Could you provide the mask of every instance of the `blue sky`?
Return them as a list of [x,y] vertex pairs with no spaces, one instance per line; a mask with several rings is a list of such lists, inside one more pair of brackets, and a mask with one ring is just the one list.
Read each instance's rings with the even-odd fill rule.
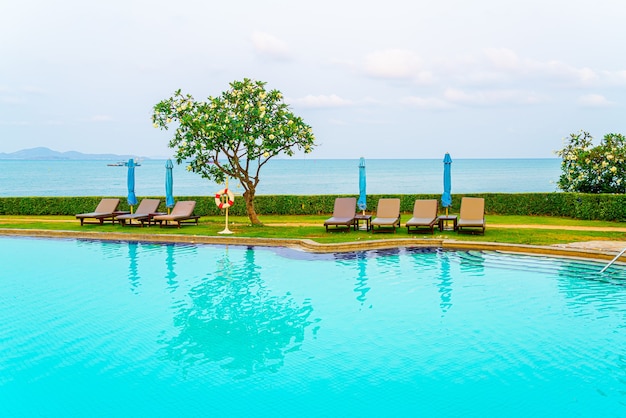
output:
[[292,110],[312,126],[318,143],[311,158],[441,158],[447,150],[455,158],[551,158],[569,133],[587,130],[598,140],[608,132],[626,133],[626,59],[623,46],[626,5],[622,0],[532,0],[505,2],[492,0],[404,1],[242,1],[214,2],[183,0],[177,2],[118,0],[104,2],[24,0],[0,2],[0,153],[43,145],[59,151],[135,154],[139,156],[170,156],[167,144],[170,134],[153,128],[150,119],[152,106],[179,88],[199,99],[222,93],[231,81],[246,77],[261,80],[283,93]]

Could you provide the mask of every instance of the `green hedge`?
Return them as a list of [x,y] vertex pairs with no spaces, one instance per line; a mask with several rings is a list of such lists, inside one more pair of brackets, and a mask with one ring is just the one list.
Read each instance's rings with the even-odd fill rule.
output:
[[[626,196],[614,194],[555,193],[496,193],[474,194],[470,196],[485,198],[487,214],[515,215],[541,215],[615,221],[626,220]],[[71,215],[93,211],[102,197],[0,197],[0,215]],[[256,197],[255,202],[258,215],[293,215],[326,214],[332,213],[335,196],[319,195],[310,196],[288,195],[262,195]],[[406,213],[411,213],[415,199],[440,199],[440,194],[421,194],[419,195],[368,195],[367,200],[369,211],[375,211],[378,199],[385,197],[399,197],[401,201],[401,210]],[[212,196],[178,196],[177,200],[196,200],[195,213],[201,215],[217,215],[222,212],[216,206]],[[246,215],[245,206],[242,197],[237,197],[234,206],[229,209],[230,215]],[[458,213],[462,195],[453,195],[451,213]],[[120,210],[129,210],[125,196],[120,198]],[[164,202],[159,209],[165,212]]]

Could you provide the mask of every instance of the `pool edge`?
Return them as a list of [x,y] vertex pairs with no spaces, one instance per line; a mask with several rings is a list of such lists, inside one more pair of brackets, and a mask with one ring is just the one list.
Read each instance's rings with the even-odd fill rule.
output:
[[346,252],[404,247],[435,247],[447,249],[472,250],[484,250],[558,256],[588,259],[611,260],[617,252],[575,248],[489,242],[476,242],[431,238],[403,238],[344,243],[320,243],[307,239],[252,238],[248,237],[221,236],[180,235],[172,234],[162,235],[135,233],[97,232],[84,232],[57,230],[16,229],[0,229],[0,236],[20,236],[54,238],[70,238],[115,241],[137,241],[163,243],[192,243],[226,245],[246,245],[297,248],[308,252],[317,253]]

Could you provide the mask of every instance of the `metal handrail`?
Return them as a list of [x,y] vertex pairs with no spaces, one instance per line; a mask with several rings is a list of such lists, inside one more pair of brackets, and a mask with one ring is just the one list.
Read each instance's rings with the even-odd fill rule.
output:
[[626,248],[625,248],[611,260],[600,272],[601,273],[603,273],[616,261],[626,252]]

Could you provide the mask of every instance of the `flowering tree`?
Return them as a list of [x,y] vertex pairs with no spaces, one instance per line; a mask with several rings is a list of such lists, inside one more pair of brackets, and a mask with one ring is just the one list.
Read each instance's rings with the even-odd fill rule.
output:
[[195,101],[192,96],[182,94],[179,89],[174,96],[154,106],[153,121],[155,127],[165,129],[172,123],[177,123],[175,134],[168,146],[176,149],[175,157],[178,164],[188,160],[187,169],[217,183],[223,183],[226,177],[238,179],[244,190],[243,195],[248,216],[253,225],[261,225],[254,207],[254,199],[261,169],[271,158],[281,154],[292,156],[296,148],[308,153],[312,151],[315,139],[310,126],[292,113],[278,90],[266,91],[264,82],[246,79],[230,83],[230,88],[218,97],[210,97],[205,101]]
[[606,134],[599,145],[593,146],[593,137],[587,132],[581,131],[565,139],[566,143],[563,149],[556,152],[562,159],[562,173],[558,182],[558,187],[564,191],[569,192],[596,193],[626,193],[626,138],[620,134]]

